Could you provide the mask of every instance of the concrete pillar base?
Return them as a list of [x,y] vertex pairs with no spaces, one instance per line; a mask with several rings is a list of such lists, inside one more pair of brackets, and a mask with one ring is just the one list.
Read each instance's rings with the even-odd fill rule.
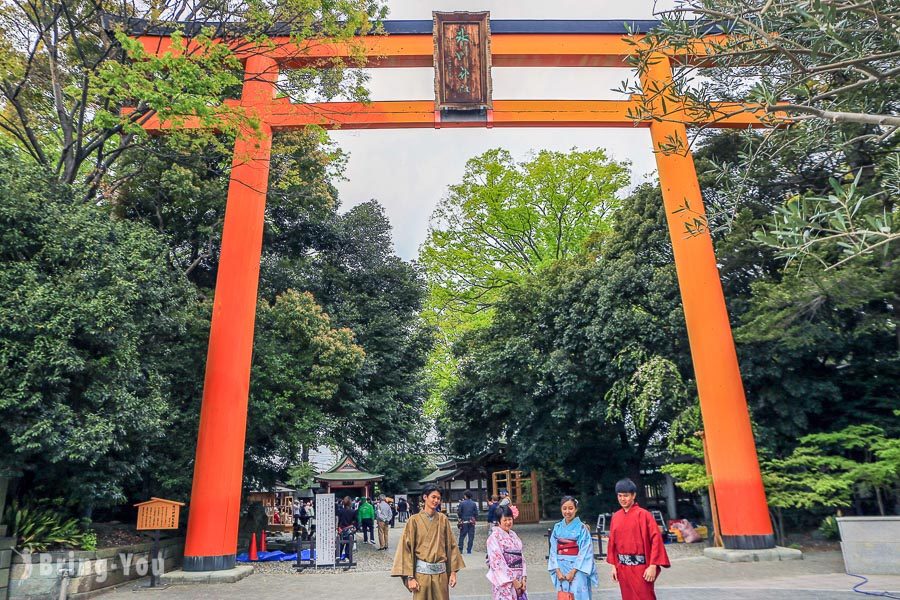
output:
[[704,549],[704,557],[731,563],[746,562],[782,561],[791,560],[803,560],[803,555],[802,551],[795,549],[775,546],[776,548],[748,550],[741,550],[712,547]]
[[251,565],[238,565],[231,569],[212,571],[186,571],[178,570],[163,574],[160,581],[164,585],[179,585],[202,584],[227,583],[234,583],[252,574],[254,570]]

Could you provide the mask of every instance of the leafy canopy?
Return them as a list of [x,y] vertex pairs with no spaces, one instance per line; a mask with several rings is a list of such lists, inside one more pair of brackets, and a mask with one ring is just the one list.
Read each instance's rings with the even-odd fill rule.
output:
[[[311,40],[327,39],[351,45],[351,56],[345,60],[314,61],[279,78],[278,93],[304,102],[314,93],[329,99],[341,93],[364,100],[366,76],[358,67],[359,52],[353,40],[358,33],[367,34],[385,13],[380,0],[306,0],[274,3],[256,0],[209,4],[178,0],[161,3],[111,2],[104,0],[38,0],[26,3],[4,0],[0,5],[0,132],[60,182],[86,184],[82,191],[86,196],[112,196],[119,182],[130,174],[115,167],[128,150],[147,141],[141,122],[154,115],[177,125],[194,116],[206,129],[170,132],[187,148],[200,148],[212,142],[230,148],[229,138],[241,129],[259,126],[252,117],[224,102],[239,95],[243,76],[240,55],[278,48],[305,57]],[[159,28],[171,33],[172,49],[157,56],[128,34],[135,23],[151,32]],[[228,134],[222,139],[213,130]]]
[[557,261],[569,259],[584,251],[596,237],[608,232],[610,218],[619,205],[618,192],[629,183],[627,164],[609,160],[604,150],[559,152],[541,151],[524,162],[516,162],[508,151],[496,148],[469,160],[462,181],[450,187],[449,192],[433,213],[428,237],[418,256],[428,280],[428,297],[424,312],[425,321],[437,328],[439,334],[427,366],[431,390],[428,409],[430,415],[440,414],[444,407],[444,393],[457,377],[457,366],[449,348],[464,332],[487,325],[502,291]]
[[624,473],[639,480],[645,459],[659,452],[673,422],[690,406],[690,358],[662,202],[658,190],[644,186],[626,200],[612,221],[612,233],[600,244],[596,254],[560,262],[504,290],[491,323],[462,337],[454,348],[460,367],[460,377],[447,393],[448,408],[441,424],[457,452],[476,453],[493,449],[498,440],[506,443],[509,457],[522,465],[558,474],[585,493],[594,494],[598,482],[611,483]]
[[616,195],[628,182],[627,165],[609,159],[603,150],[561,152],[541,151],[527,161],[517,164],[507,150],[495,149],[469,160],[461,183],[450,186],[449,193],[433,213],[428,237],[419,253],[429,277],[429,307],[436,312],[461,312],[471,315],[481,312],[496,302],[498,291],[549,264],[572,257],[584,250],[591,237],[608,230],[608,220],[620,203]]

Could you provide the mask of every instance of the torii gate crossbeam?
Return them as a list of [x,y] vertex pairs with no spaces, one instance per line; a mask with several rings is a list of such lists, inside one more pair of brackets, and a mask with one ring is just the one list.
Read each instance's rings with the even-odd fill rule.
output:
[[[314,39],[299,48],[287,38],[275,38],[271,49],[236,51],[246,67],[242,98],[234,103],[259,119],[261,129],[238,137],[235,146],[215,295],[183,569],[197,571],[226,569],[234,566],[240,506],[251,357],[272,132],[315,124],[328,128],[361,129],[433,127],[632,127],[641,98],[619,101],[495,100],[483,120],[446,121],[431,100],[295,105],[275,97],[279,70],[311,65],[327,57],[350,57],[350,45]],[[697,217],[705,213],[691,153],[666,153],[661,150],[675,137],[686,140],[686,124],[719,127],[761,127],[759,120],[739,105],[721,104],[722,115],[714,119],[685,110],[664,120],[646,119],[636,125],[650,129],[673,248],[709,452],[709,461],[718,504],[722,538],[729,549],[773,548],[774,540],[731,329],[711,239],[707,231],[687,237],[680,209],[687,201]],[[624,41],[625,29],[620,21],[491,21],[491,60],[494,67],[566,66],[623,67],[634,46]],[[431,20],[385,22],[386,35],[359,37],[368,67],[426,67],[435,64]],[[641,79],[645,95],[662,89],[672,80],[672,56],[660,55]],[[173,50],[166,32],[145,32],[137,36],[149,52],[159,54]],[[703,64],[703,45],[676,57],[682,63]],[[175,126],[150,118],[143,123],[147,129],[160,132]],[[176,127],[200,127],[200,123],[187,119]],[[645,32],[653,22],[635,22]]]

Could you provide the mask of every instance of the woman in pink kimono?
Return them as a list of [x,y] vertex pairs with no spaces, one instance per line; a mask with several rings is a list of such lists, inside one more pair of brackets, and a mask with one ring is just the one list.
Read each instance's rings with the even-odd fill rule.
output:
[[512,529],[515,511],[510,505],[499,506],[495,515],[500,524],[493,529],[487,540],[487,552],[488,570],[487,577],[492,584],[492,600],[527,600],[526,588],[527,576],[526,567],[523,555],[523,543]]

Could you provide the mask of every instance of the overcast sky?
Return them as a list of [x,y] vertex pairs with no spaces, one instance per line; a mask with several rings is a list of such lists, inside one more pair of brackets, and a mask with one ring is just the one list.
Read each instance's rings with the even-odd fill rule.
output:
[[[449,185],[460,181],[467,160],[491,148],[502,147],[511,151],[516,158],[525,159],[531,151],[543,149],[559,150],[605,148],[614,159],[631,161],[633,183],[639,183],[656,175],[648,129],[566,128],[478,129],[332,131],[332,137],[350,156],[345,180],[338,185],[343,210],[373,198],[385,207],[392,224],[396,252],[405,259],[415,259],[427,233],[429,217]],[[653,18],[653,0],[552,0],[388,0],[390,19],[431,19],[431,11],[491,11],[491,19],[610,19],[635,20]],[[592,68],[496,68],[492,70],[494,99],[617,99],[621,96],[612,91],[630,74],[626,69]],[[433,68],[410,68],[406,69],[372,69],[370,87],[372,100],[410,100],[433,99]]]

